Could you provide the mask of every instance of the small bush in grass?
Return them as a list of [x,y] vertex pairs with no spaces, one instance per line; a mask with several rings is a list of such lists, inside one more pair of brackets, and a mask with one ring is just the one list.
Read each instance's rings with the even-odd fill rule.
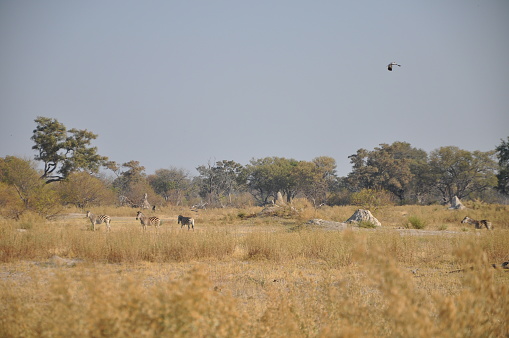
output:
[[376,225],[371,222],[367,221],[361,221],[357,223],[357,226],[361,228],[376,228]]
[[350,203],[353,205],[360,206],[364,209],[372,210],[376,210],[382,207],[389,206],[394,204],[391,194],[385,190],[367,189],[363,189],[360,191],[352,194],[350,198]]
[[21,229],[28,230],[33,228],[33,223],[31,222],[21,222],[19,228]]
[[424,229],[426,226],[426,221],[417,216],[409,216],[408,218],[408,222],[411,227],[415,229]]

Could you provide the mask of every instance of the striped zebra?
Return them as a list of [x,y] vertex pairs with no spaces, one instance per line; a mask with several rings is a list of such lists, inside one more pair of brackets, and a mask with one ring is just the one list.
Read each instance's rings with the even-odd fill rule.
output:
[[105,223],[107,226],[107,230],[110,231],[111,229],[110,224],[111,218],[107,215],[96,215],[92,213],[89,211],[87,211],[86,218],[87,216],[90,220],[92,224],[92,230],[95,231],[96,229],[95,225]]
[[188,227],[188,230],[190,230],[190,225],[194,231],[194,219],[190,217],[185,217],[181,215],[179,215],[178,218],[178,224],[181,224],[181,228],[185,225],[189,226]]
[[141,211],[138,211],[137,213],[136,220],[138,220],[139,219],[142,225],[144,230],[146,230],[147,226],[152,226],[159,227],[161,223],[161,220],[157,217],[154,216],[150,217],[145,216]]
[[492,223],[487,220],[482,220],[478,221],[468,217],[466,217],[460,222],[463,223],[467,223],[475,226],[475,229],[482,229],[483,226],[487,228],[486,229],[490,230],[494,230],[493,229]]

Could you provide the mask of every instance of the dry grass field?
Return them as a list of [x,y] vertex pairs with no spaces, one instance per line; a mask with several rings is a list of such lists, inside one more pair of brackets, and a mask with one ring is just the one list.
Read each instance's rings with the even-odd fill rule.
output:
[[[375,336],[408,337],[507,337],[509,332],[509,271],[491,266],[509,260],[509,207],[496,205],[470,205],[470,210],[450,211],[441,206],[403,206],[378,209],[372,213],[383,224],[381,228],[350,228],[343,231],[305,224],[307,220],[317,218],[333,221],[345,221],[354,213],[356,207],[327,207],[316,210],[298,201],[293,208],[283,208],[275,215],[256,216],[262,208],[201,210],[196,213],[177,208],[166,208],[146,214],[159,216],[164,221],[160,229],[150,228],[144,232],[135,217],[137,210],[124,208],[98,208],[94,214],[108,213],[112,218],[110,233],[103,224],[93,233],[83,210],[68,209],[62,217],[49,221],[27,215],[17,223],[0,219],[0,337],[371,337]],[[476,219],[490,219],[496,230],[477,230],[460,222],[466,215]],[[196,217],[196,230],[189,231],[176,224],[178,214]]]

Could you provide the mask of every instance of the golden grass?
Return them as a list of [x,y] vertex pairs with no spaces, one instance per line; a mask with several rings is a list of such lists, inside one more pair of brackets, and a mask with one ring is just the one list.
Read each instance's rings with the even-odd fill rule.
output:
[[[332,231],[304,225],[307,216],[344,222],[356,209],[352,207],[330,207],[314,210],[304,206],[298,215],[289,218],[257,217],[240,220],[238,213],[257,214],[261,208],[242,209],[201,210],[195,215],[197,227],[193,232],[176,225],[176,215],[190,213],[178,208],[164,208],[156,214],[165,220],[161,229],[142,230],[132,209],[113,208],[102,211],[113,217],[112,231],[90,231],[88,220],[78,215],[49,222],[30,215],[16,223],[0,220],[0,337],[36,336],[125,337],[154,336],[191,337],[340,337],[345,336],[373,337],[485,336],[504,337],[509,331],[507,316],[509,305],[509,272],[492,268],[490,264],[509,260],[507,245],[509,238],[508,209],[502,206],[484,206],[480,209],[457,212],[435,206],[425,207],[410,206],[379,209],[374,213],[384,226],[380,229],[363,229]],[[477,230],[458,223],[467,214],[474,218],[489,218],[495,225],[495,231]],[[426,230],[406,229],[404,225],[410,214],[426,220]],[[52,259],[55,254],[63,258],[62,262]],[[69,210],[70,214],[79,214],[80,210]],[[26,231],[18,231],[22,223]]]

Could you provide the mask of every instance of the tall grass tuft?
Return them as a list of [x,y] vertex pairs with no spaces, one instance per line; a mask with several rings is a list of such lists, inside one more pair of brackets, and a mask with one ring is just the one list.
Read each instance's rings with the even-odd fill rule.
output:
[[4,285],[0,294],[3,303],[0,322],[0,336],[7,337],[25,336],[122,337],[142,336],[195,337],[213,336],[218,337],[237,337],[243,334],[245,318],[235,310],[236,302],[232,297],[214,292],[207,275],[199,267],[190,271],[183,279],[173,282],[161,282],[151,287],[144,287],[141,281],[129,278],[118,280],[102,274],[82,274],[79,279],[69,277],[65,274],[59,274],[52,279],[49,284],[33,285],[46,295],[40,303],[24,302],[20,294],[8,292],[5,288],[13,289],[12,285]]
[[413,215],[408,217],[408,223],[410,226],[411,227],[415,229],[424,229],[426,226],[426,222],[423,218]]

